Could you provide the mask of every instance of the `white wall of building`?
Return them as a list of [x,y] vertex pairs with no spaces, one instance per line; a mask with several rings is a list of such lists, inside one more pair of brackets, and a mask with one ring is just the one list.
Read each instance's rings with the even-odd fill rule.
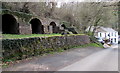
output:
[[98,32],[98,36],[96,37],[104,39],[108,39],[112,42],[110,43],[117,44],[118,42],[118,32]]

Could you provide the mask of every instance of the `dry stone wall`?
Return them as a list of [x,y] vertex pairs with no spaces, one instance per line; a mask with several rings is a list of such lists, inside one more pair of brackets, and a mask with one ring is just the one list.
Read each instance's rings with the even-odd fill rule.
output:
[[88,36],[86,35],[73,35],[69,36],[62,36],[46,37],[38,37],[32,38],[16,39],[3,39],[2,42],[3,56],[3,60],[8,59],[15,59],[15,60],[27,58],[32,56],[41,55],[45,53],[53,52],[61,50],[66,50],[76,46],[84,45],[85,44],[89,44],[90,42],[90,40]]

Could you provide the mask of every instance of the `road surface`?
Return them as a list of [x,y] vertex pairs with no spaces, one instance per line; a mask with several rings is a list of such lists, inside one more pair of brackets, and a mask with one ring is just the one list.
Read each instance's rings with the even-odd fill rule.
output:
[[76,62],[96,52],[103,50],[103,48],[91,47],[88,47],[84,48],[78,48],[70,49],[66,51],[59,53],[52,54],[41,56],[36,57],[31,59],[32,60],[23,60],[18,63],[13,64],[15,65],[9,66],[8,68],[4,68],[1,70],[6,71],[56,71],[60,69]]
[[116,45],[114,46],[113,46],[110,48],[100,51],[89,56],[77,62],[70,65],[59,70],[57,71],[118,71],[118,49]]

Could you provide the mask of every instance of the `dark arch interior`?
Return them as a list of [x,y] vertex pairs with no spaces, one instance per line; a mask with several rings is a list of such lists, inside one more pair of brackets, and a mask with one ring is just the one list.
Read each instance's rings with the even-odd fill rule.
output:
[[66,28],[65,24],[62,24],[61,27],[63,27],[65,30]]
[[54,27],[56,26],[56,23],[55,22],[51,22],[50,25]]
[[53,33],[58,33],[58,29],[55,22],[51,22],[50,25],[50,26],[54,27],[52,29]]
[[36,18],[35,18],[30,21],[30,22],[32,30],[32,34],[44,34],[44,28],[40,20]]
[[19,34],[19,23],[18,25],[17,21],[13,15],[8,14],[4,14],[3,16],[2,14],[2,33],[5,34]]

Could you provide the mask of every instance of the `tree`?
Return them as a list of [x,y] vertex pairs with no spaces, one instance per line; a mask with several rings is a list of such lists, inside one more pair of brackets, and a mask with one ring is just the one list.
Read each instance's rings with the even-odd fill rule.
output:
[[[115,7],[105,7],[105,5],[115,4],[113,3],[115,2],[67,2],[69,3],[62,2],[61,6],[59,9],[57,6],[57,2],[53,2],[47,1],[45,2],[31,2],[31,3],[29,2],[25,3],[27,2],[19,3],[4,3],[4,7],[9,9],[13,11],[20,11],[21,8],[22,10],[22,12],[29,13],[29,12],[33,14],[35,16],[48,18],[57,19],[61,21],[62,22],[66,22],[69,27],[75,27],[79,33],[85,33],[85,29],[89,26],[95,26],[95,27],[99,26],[112,27],[116,29],[118,28],[116,28],[118,24],[118,13],[115,12],[116,9],[119,10]],[[120,19],[120,16],[119,17]]]

